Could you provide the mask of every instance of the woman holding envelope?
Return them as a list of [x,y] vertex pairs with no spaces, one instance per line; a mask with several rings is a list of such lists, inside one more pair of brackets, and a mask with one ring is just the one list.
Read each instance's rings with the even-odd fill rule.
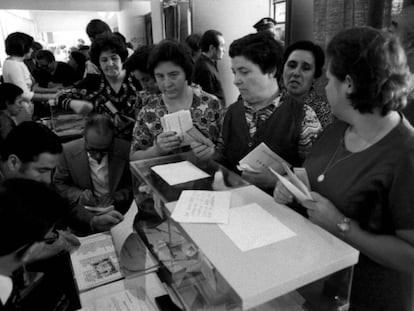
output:
[[[207,93],[198,88],[191,86],[191,76],[193,68],[193,64],[190,53],[185,46],[177,42],[165,40],[158,44],[151,53],[148,62],[149,72],[154,76],[161,94],[152,96],[146,97],[143,103],[143,107],[139,113],[134,128],[130,159],[135,160],[145,159],[184,151],[189,146],[183,147],[183,140],[187,134],[185,128],[183,133],[179,133],[175,130],[169,130],[170,124],[167,119],[174,123],[184,123],[195,128],[190,131],[191,137],[190,147],[197,157],[204,159],[212,157],[215,151],[215,145],[219,136],[219,121],[222,110],[219,100],[213,95]],[[178,113],[180,121],[175,122],[173,113]],[[189,111],[186,116],[185,111]]]
[[[412,83],[404,52],[397,39],[390,35],[368,27],[345,29],[336,35],[328,45],[327,52],[329,63],[327,74],[329,81],[326,87],[327,96],[333,113],[339,120],[326,128],[313,147],[304,165],[308,173],[313,201],[306,200],[301,202],[307,209],[309,219],[355,247],[361,252],[359,263],[355,266],[351,294],[351,310],[414,310],[414,197],[412,190],[414,183],[414,130],[399,110],[404,108]],[[292,195],[278,182],[274,192],[275,200],[280,203],[292,202]]]
[[[262,143],[286,161],[296,166],[301,165],[314,140],[321,130],[321,125],[314,111],[309,106],[285,93],[281,94],[277,80],[277,72],[282,62],[283,48],[272,36],[265,32],[248,35],[232,42],[229,51],[235,86],[239,89],[241,95],[238,100],[229,107],[224,118],[222,136],[222,144],[220,150],[222,163],[230,169],[235,170],[241,159]],[[248,181],[266,190],[273,191],[277,179],[265,168],[259,170],[243,170],[242,175]]]

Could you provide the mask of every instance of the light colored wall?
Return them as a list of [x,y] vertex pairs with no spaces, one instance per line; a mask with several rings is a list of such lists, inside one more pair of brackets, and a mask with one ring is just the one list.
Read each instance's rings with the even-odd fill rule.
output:
[[314,40],[313,33],[313,0],[291,0],[290,17],[290,44],[300,40]]
[[140,1],[120,0],[120,12],[117,13],[118,18],[118,22],[119,32],[123,34],[126,37],[127,41],[133,41],[140,44],[145,44],[146,41],[145,36],[145,21],[143,16],[151,11],[151,3],[148,1]]
[[155,44],[162,40],[164,37],[163,25],[162,10],[162,4],[160,0],[151,0],[151,11],[152,27],[153,43]]
[[232,41],[250,33],[254,33],[255,29],[251,26],[262,18],[269,16],[270,8],[270,0],[193,0],[193,32],[201,34],[209,29],[215,29],[223,33],[226,43],[226,52],[224,58],[218,62],[218,66],[225,94],[227,106],[236,100],[239,93],[233,82],[233,75],[231,71],[231,63],[228,54],[228,48]]
[[64,10],[87,11],[119,11],[119,0],[0,0],[0,9],[12,9],[35,10]]

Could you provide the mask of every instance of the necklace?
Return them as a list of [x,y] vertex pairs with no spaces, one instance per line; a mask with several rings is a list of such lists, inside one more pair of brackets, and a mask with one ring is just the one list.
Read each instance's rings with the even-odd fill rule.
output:
[[[320,183],[324,181],[325,177],[325,175],[327,172],[338,164],[358,153],[359,152],[352,152],[344,157],[339,159],[335,162],[333,162],[335,159],[339,151],[341,146],[344,144],[345,134],[344,134],[341,139],[336,149],[325,168],[322,172],[317,178],[317,182],[319,182]],[[370,142],[366,141],[360,148],[360,152],[364,150],[373,144],[374,143]],[[380,135],[376,134],[378,135],[372,140],[375,141]],[[350,131],[348,127],[346,131]]]

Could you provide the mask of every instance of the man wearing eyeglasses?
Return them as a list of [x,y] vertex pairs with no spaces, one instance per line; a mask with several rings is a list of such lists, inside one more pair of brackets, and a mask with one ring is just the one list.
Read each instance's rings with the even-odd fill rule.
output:
[[129,151],[129,145],[126,141],[114,138],[114,124],[111,118],[105,115],[100,114],[96,114],[91,116],[86,119],[84,137],[80,139],[65,144],[63,153],[60,158],[58,163],[53,182],[56,187],[63,196],[69,199],[72,204],[83,206],[97,213],[111,209],[112,207],[117,211],[124,213],[127,211],[132,201],[132,191],[128,157]]
[[76,80],[75,70],[69,65],[67,63],[56,61],[54,54],[48,50],[39,50],[36,54],[36,70],[34,70],[33,75],[37,83],[34,87],[35,92],[53,93],[59,91],[62,87],[66,87],[72,85]]
[[[11,131],[6,138],[1,147],[0,172],[0,181],[12,178],[24,178],[42,182],[47,184],[51,184],[52,178],[52,173],[55,169],[58,162],[59,157],[62,152],[62,146],[58,136],[45,126],[35,122],[27,121],[20,124]],[[65,220],[65,224],[70,227],[83,234],[108,230],[114,225],[122,221],[123,217],[119,212],[113,211],[103,214],[97,215],[85,210],[83,206],[72,205]]]

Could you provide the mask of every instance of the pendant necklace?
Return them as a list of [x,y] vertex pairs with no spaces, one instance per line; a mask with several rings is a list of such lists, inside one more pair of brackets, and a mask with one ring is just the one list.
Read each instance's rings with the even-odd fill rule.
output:
[[322,172],[317,178],[317,182],[321,183],[322,182],[324,181],[325,177],[325,175],[329,169],[333,168],[335,166],[339,163],[345,160],[353,155],[355,153],[352,153],[344,157],[333,163],[333,162],[337,155],[340,149],[340,148],[344,141],[344,140],[343,136],[337,147],[335,151],[331,157],[328,163],[325,168]]
[[[341,162],[346,160],[354,155],[359,152],[352,152],[349,154],[340,159],[335,162],[333,162],[335,159],[341,147],[344,143],[344,139],[345,135],[343,135],[336,149],[325,168],[322,172],[317,178],[317,182],[321,183],[322,182],[323,182],[325,178],[325,174],[331,169]],[[370,142],[366,142],[364,146],[362,146],[361,151],[368,147],[368,146],[372,145]]]

